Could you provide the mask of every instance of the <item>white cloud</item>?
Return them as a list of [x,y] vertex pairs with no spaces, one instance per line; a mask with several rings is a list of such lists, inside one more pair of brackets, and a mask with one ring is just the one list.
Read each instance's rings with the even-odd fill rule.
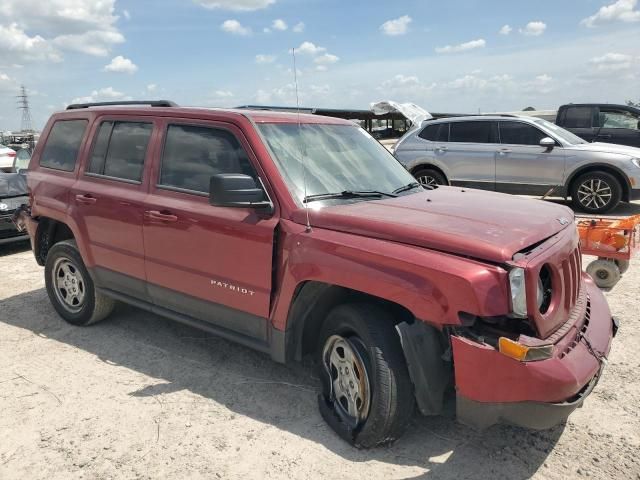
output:
[[471,73],[447,82],[444,86],[445,88],[457,90],[481,91],[492,90],[501,90],[513,84],[513,77],[507,74],[497,75],[489,77],[484,77]]
[[26,34],[15,22],[6,27],[0,24],[0,58],[4,54],[9,58],[30,61],[46,60],[53,61],[60,61],[61,58],[58,52],[44,38],[39,35],[31,37]]
[[435,82],[428,84],[422,83],[417,76],[413,75],[406,76],[402,74],[398,74],[390,79],[383,81],[377,90],[387,95],[399,96],[406,99],[413,96],[423,96],[438,86]]
[[266,8],[275,3],[275,0],[194,0],[194,2],[208,9],[217,9],[239,11],[252,11]]
[[544,22],[538,21],[532,21],[527,24],[524,28],[519,30],[522,35],[529,36],[539,36],[543,34],[548,26]]
[[512,31],[513,30],[511,26],[507,24],[506,24],[499,30],[499,34],[502,35],[509,35]]
[[276,60],[276,56],[273,55],[259,54],[255,56],[255,62],[258,64],[268,64],[272,63]]
[[226,90],[216,90],[214,93],[214,95],[218,98],[229,98],[234,96],[233,92]]
[[271,29],[267,27],[265,27],[264,29],[263,27],[263,32],[267,34],[270,33],[271,33]]
[[523,92],[527,93],[546,94],[550,93],[554,89],[553,78],[549,75],[543,74],[535,77],[534,80],[523,83],[522,88]]
[[284,20],[280,19],[275,19],[272,24],[272,29],[280,31],[284,31],[288,29],[288,26]]
[[15,22],[22,31],[38,32],[38,36],[42,38],[53,47],[72,50],[95,55],[107,55],[113,46],[124,41],[124,37],[116,27],[118,17],[115,13],[115,0],[48,0],[44,2],[40,0],[1,0],[0,5],[0,16],[6,23]]
[[314,63],[324,65],[329,64],[333,64],[339,61],[339,57],[338,56],[327,53],[324,54],[319,56],[314,59]]
[[123,15],[126,20],[130,20],[131,18],[130,12],[129,11],[125,9],[124,11],[123,9]]
[[232,34],[237,35],[246,36],[251,34],[251,29],[243,26],[240,22],[234,19],[230,19],[223,22],[220,28],[224,31]]
[[326,48],[318,46],[308,41],[304,41],[295,51],[302,54],[317,55],[326,52]]
[[618,53],[608,53],[604,55],[590,59],[589,63],[596,68],[597,72],[616,72],[628,70],[632,67],[633,57],[630,55]]
[[304,32],[305,28],[305,23],[303,22],[299,22],[291,29],[296,33],[300,33]]
[[139,68],[129,59],[119,55],[113,58],[110,63],[103,68],[103,70],[108,72],[123,73],[131,74],[135,73]]
[[389,20],[383,23],[379,28],[385,35],[394,36],[403,35],[407,33],[409,25],[412,21],[411,16],[405,15],[395,19]]
[[328,67],[325,65],[316,65],[315,70],[319,72],[324,72],[328,70]]
[[152,93],[156,92],[158,88],[157,84],[151,83],[146,86],[146,90],[148,93]]
[[486,41],[483,39],[477,39],[457,45],[448,45],[444,47],[439,47],[435,49],[436,52],[441,54],[456,53],[468,51],[480,48],[484,48],[486,45]]
[[101,89],[92,91],[89,95],[81,97],[74,98],[70,103],[90,103],[102,101],[129,100],[130,98],[123,93],[116,90],[111,87],[107,87]]
[[601,24],[619,21],[627,23],[637,22],[640,21],[640,11],[636,9],[638,0],[617,0],[616,2],[602,7],[593,15],[582,20],[581,24],[591,28]]

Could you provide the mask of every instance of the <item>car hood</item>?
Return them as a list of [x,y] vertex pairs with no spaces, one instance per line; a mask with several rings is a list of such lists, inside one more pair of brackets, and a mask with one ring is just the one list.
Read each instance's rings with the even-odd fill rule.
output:
[[631,157],[640,158],[640,148],[624,145],[599,142],[595,142],[593,143],[589,143],[573,145],[567,148],[574,150],[605,153],[613,153],[627,155]]
[[[364,201],[315,209],[309,207],[309,220],[313,227],[327,229],[433,249],[499,263],[511,260],[514,254],[555,234],[573,224],[574,216],[572,211],[564,206],[543,201],[484,191],[451,187],[440,187],[434,190],[393,198]],[[301,208],[293,212],[293,220],[302,224],[306,223],[305,209]]]
[[0,198],[7,198],[11,197],[24,196],[28,194],[26,178],[25,174],[11,173],[4,173],[0,172]]

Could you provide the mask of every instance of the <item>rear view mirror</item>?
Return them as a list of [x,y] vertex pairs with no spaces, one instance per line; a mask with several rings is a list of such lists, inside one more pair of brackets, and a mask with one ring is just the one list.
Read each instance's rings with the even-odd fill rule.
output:
[[553,139],[549,137],[545,137],[540,140],[540,146],[545,147],[543,148],[551,149],[555,147],[557,143]]
[[265,209],[272,209],[272,204],[266,197],[264,190],[256,185],[255,181],[252,177],[242,174],[218,174],[210,177],[210,190],[209,203],[214,206],[246,208]]

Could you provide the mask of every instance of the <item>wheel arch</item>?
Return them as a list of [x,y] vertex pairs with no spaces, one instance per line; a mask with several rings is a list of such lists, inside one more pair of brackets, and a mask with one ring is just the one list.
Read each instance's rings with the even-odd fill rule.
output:
[[37,262],[40,266],[44,266],[49,251],[52,246],[62,241],[75,239],[75,236],[71,228],[63,222],[47,217],[38,217],[38,225],[34,241],[34,254]]
[[631,186],[627,176],[625,175],[623,171],[616,167],[609,164],[597,163],[595,164],[590,164],[579,168],[570,174],[565,184],[567,196],[570,196],[572,187],[575,180],[582,175],[586,173],[597,172],[601,172],[611,174],[619,181],[622,188],[622,201],[628,202],[630,199]]
[[434,164],[430,163],[422,163],[413,167],[410,171],[411,174],[415,177],[416,173],[421,170],[424,169],[431,169],[436,171],[442,175],[448,184],[450,184],[449,178],[448,177],[444,171],[439,167]]
[[304,356],[313,352],[323,324],[330,310],[338,305],[349,302],[364,302],[381,306],[390,312],[397,323],[404,322],[413,323],[415,318],[411,312],[403,306],[385,299],[345,287],[317,281],[304,281],[297,286],[287,319],[288,331],[286,343],[286,361],[301,360]]

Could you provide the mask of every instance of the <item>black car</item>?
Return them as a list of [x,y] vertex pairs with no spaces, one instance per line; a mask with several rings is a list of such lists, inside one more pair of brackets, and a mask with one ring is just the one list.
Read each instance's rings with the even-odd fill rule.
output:
[[560,107],[557,113],[556,124],[589,142],[601,142],[640,147],[640,108],[625,105],[603,104],[568,104]]
[[13,215],[20,206],[28,202],[26,179],[25,174],[11,173],[0,173],[0,245],[7,243],[19,241],[28,239],[26,232],[19,232],[14,224],[12,220]]

